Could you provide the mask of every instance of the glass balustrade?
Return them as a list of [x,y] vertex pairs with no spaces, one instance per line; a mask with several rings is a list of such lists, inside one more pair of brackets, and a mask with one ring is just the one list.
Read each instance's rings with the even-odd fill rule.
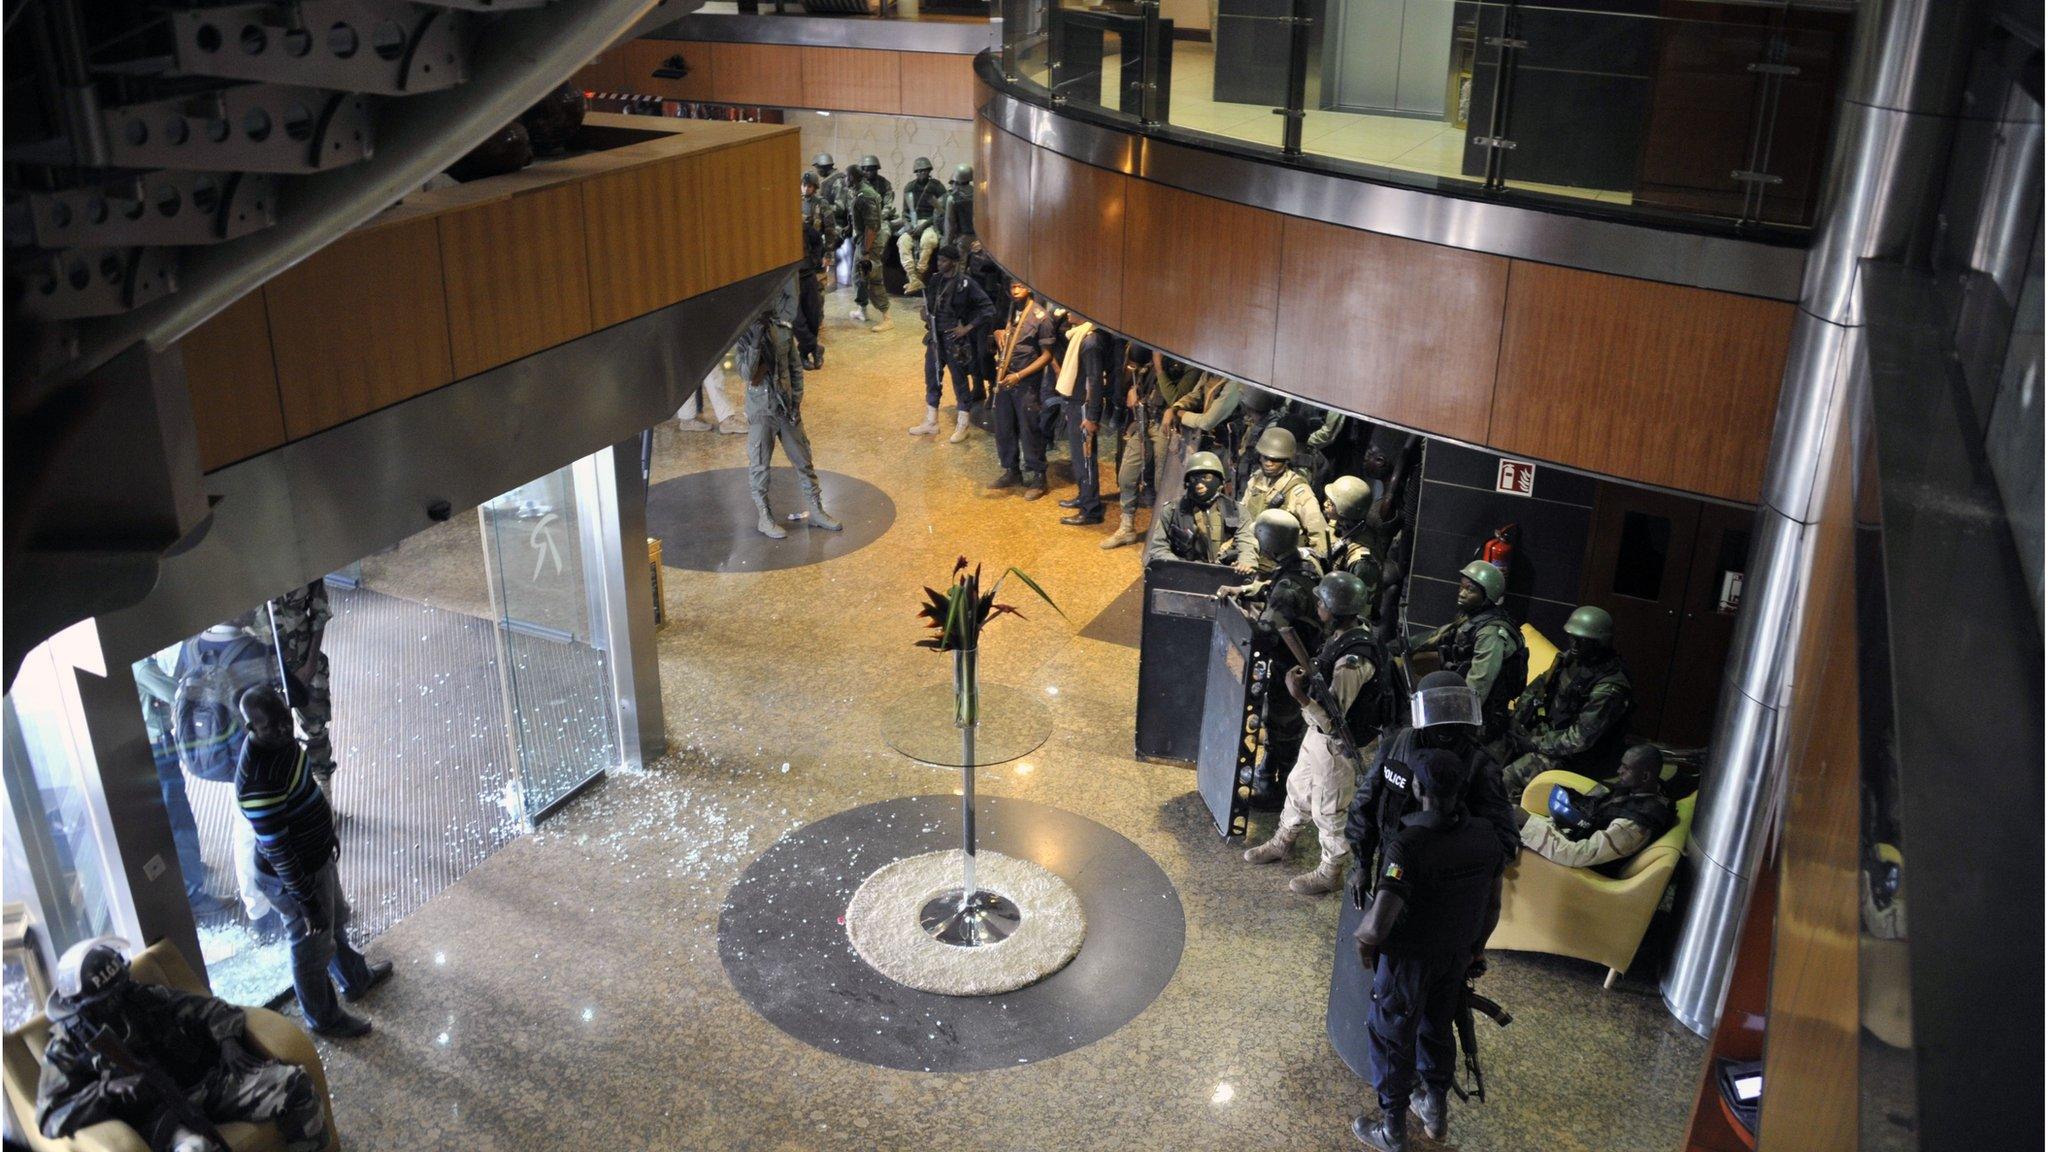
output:
[[1006,81],[1028,100],[1044,100],[1065,113],[1207,143],[1231,141],[1253,156],[1383,182],[1513,201],[1559,204],[1671,222],[1712,221],[1756,234],[1794,234],[1812,225],[1854,6],[1840,0],[1744,5],[1666,0],[1574,0],[1560,3],[1430,0],[1004,0],[1001,65]]

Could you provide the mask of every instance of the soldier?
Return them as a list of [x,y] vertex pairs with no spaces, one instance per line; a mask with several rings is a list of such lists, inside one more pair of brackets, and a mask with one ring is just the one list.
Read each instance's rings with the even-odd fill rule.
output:
[[883,219],[885,224],[898,218],[893,183],[881,174],[881,162],[877,156],[870,154],[863,157],[859,166],[868,184],[875,189],[883,204]]
[[914,177],[905,187],[902,200],[903,227],[897,242],[900,259],[906,275],[905,294],[917,294],[923,291],[923,277],[929,269],[936,250],[941,244],[939,213],[945,194],[945,185],[931,176],[932,164],[928,157],[916,157],[913,167]]
[[1228,564],[1234,559],[1240,520],[1238,504],[1223,492],[1225,472],[1221,460],[1212,452],[1197,452],[1188,459],[1184,472],[1184,494],[1161,510],[1151,525],[1145,556],[1146,564],[1163,559],[1178,559],[1211,564]]
[[1612,775],[1626,746],[1628,722],[1633,710],[1633,687],[1621,655],[1612,648],[1613,622],[1608,612],[1594,605],[1576,607],[1564,625],[1570,644],[1547,671],[1524,690],[1506,735],[1508,753],[1514,757],[1503,773],[1507,794],[1518,797],[1535,776],[1549,769],[1566,769],[1597,780]]
[[974,214],[974,172],[971,165],[962,163],[955,168],[941,211],[941,244],[958,246],[976,234]]
[[[1120,526],[1098,546],[1109,550],[1145,539],[1135,527],[1138,507],[1148,502],[1161,460],[1166,458],[1171,430],[1163,415],[1184,397],[1198,379],[1193,371],[1176,372],[1162,354],[1131,344],[1127,349],[1118,389],[1123,392],[1117,475],[1119,490]],[[1250,530],[1248,520],[1241,526],[1237,554],[1241,570],[1256,548],[1243,535]]]
[[1480,700],[1484,722],[1481,738],[1490,745],[1504,737],[1510,722],[1510,704],[1527,686],[1528,650],[1519,629],[1504,607],[1506,580],[1500,569],[1488,562],[1474,560],[1462,570],[1457,598],[1459,616],[1412,646],[1414,652],[1441,651],[1444,667],[1461,675]]
[[829,271],[830,254],[837,247],[838,231],[830,206],[821,194],[821,181],[814,171],[805,171],[802,180],[803,191],[802,210],[805,253],[803,265],[798,274],[799,304],[797,318],[793,325],[804,367],[814,371],[822,368],[823,348],[817,337],[822,330],[825,286]]
[[302,587],[296,588],[269,602],[270,621],[284,669],[299,683],[288,692],[306,752],[306,765],[323,792],[332,795],[331,784],[336,765],[328,729],[332,716],[328,659],[323,650],[324,631],[332,615],[324,579],[317,579]]
[[[1298,663],[1290,648],[1279,639],[1283,624],[1292,630],[1310,653],[1322,640],[1313,592],[1322,575],[1311,555],[1302,547],[1300,522],[1284,510],[1274,509],[1261,513],[1251,525],[1252,566],[1263,575],[1245,584],[1220,588],[1217,596],[1244,602],[1248,612],[1254,612],[1253,629],[1273,659],[1270,684],[1276,684]],[[1254,773],[1252,806],[1260,811],[1280,809],[1284,784],[1295,763],[1302,740],[1304,723],[1300,708],[1290,694],[1274,689],[1265,692],[1263,724],[1267,751]]]
[[[1238,499],[1244,514],[1252,519],[1270,508],[1288,511],[1302,527],[1305,545],[1319,555],[1327,553],[1329,530],[1313,491],[1307,481],[1293,466],[1298,443],[1292,432],[1276,425],[1267,427],[1253,447],[1260,464]],[[1238,567],[1245,570],[1253,551],[1247,528],[1240,533]]]
[[[107,1121],[125,1122],[152,1152],[218,1149],[207,1127],[238,1121],[256,1124],[274,1122],[288,1152],[312,1152],[328,1145],[325,1109],[306,1069],[273,1059],[250,1041],[245,1011],[218,998],[135,981],[118,939],[99,937],[74,944],[58,961],[55,990],[46,1006],[52,1034],[43,1054],[35,1111],[35,1127],[46,1139],[62,1140]],[[94,1134],[81,1142],[93,1147],[133,1147],[134,1138]],[[175,1090],[184,1100],[167,1099]]]
[[1368,607],[1362,615],[1369,620],[1375,619],[1381,576],[1382,559],[1368,542],[1370,536],[1366,522],[1374,499],[1374,487],[1366,481],[1350,476],[1338,476],[1325,487],[1322,509],[1330,529],[1329,545],[1322,559],[1325,572],[1347,571],[1358,577],[1367,587]]
[[788,533],[777,523],[768,503],[769,472],[774,446],[778,437],[792,465],[797,469],[811,506],[809,525],[827,531],[839,531],[843,526],[826,512],[808,438],[802,423],[803,369],[796,353],[788,316],[792,295],[787,289],[772,312],[759,315],[742,338],[739,362],[747,381],[746,408],[749,424],[747,449],[750,487],[758,515],[757,531],[772,539],[784,539]]
[[853,318],[864,323],[868,321],[869,306],[881,315],[870,331],[885,332],[894,328],[889,314],[890,301],[883,279],[881,245],[886,234],[884,214],[886,203],[862,167],[849,170],[847,187],[854,242],[856,305],[850,313]]
[[1051,317],[1022,281],[1013,281],[1009,287],[1012,318],[999,338],[998,370],[992,402],[999,460],[1003,470],[991,489],[1006,489],[1022,485],[1024,499],[1035,500],[1046,494],[1046,450],[1038,428],[1041,411],[1041,374],[1050,366],[1057,337]]
[[1315,655],[1314,669],[1295,667],[1286,673],[1283,684],[1313,731],[1303,742],[1301,754],[1286,786],[1286,798],[1276,830],[1269,840],[1243,852],[1248,863],[1261,864],[1285,860],[1302,828],[1313,820],[1317,830],[1321,858],[1315,870],[1292,878],[1288,888],[1298,895],[1322,896],[1340,888],[1349,851],[1345,837],[1345,821],[1356,784],[1358,750],[1375,739],[1385,718],[1380,647],[1359,619],[1367,604],[1367,585],[1349,572],[1326,574],[1314,591],[1318,617],[1328,636]]
[[912,435],[937,434],[942,372],[950,374],[957,408],[956,426],[949,442],[956,443],[966,440],[971,399],[968,380],[971,362],[978,353],[974,340],[995,317],[995,306],[981,286],[961,269],[957,250],[944,246],[936,255],[937,274],[922,290],[925,300],[925,420],[907,431]]
[[846,173],[837,171],[833,157],[827,153],[821,153],[814,157],[812,164],[812,171],[821,183],[821,193],[828,204],[837,203],[846,180]]
[[1614,787],[1600,785],[1584,796],[1574,794],[1570,805],[1561,806],[1553,799],[1549,815],[1535,815],[1519,804],[1513,809],[1523,847],[1562,867],[1602,869],[1625,861],[1669,831],[1678,820],[1674,804],[1663,794],[1661,781],[1662,755],[1653,744],[1634,744],[1623,753]]

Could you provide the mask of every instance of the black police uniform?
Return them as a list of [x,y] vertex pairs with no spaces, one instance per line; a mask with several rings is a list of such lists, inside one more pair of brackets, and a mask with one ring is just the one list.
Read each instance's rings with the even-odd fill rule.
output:
[[[1046,469],[1046,450],[1039,423],[1042,405],[1040,376],[1050,368],[1041,368],[1038,372],[997,390],[992,398],[998,457],[1004,470],[1043,480]],[[1001,338],[1008,344],[1006,360],[998,366],[1001,375],[1021,370],[1055,347],[1057,336],[1051,317],[1041,302],[1032,298],[1021,305],[1013,305],[1013,315]]]
[[1503,859],[1498,841],[1488,823],[1465,815],[1416,812],[1403,818],[1399,833],[1386,844],[1377,874],[1380,897],[1396,892],[1405,899],[1404,910],[1380,948],[1368,1022],[1368,1072],[1384,1115],[1404,1115],[1418,1077],[1435,1092],[1450,1088],[1456,1068],[1454,1017],[1464,979],[1481,937]]
[[[978,353],[976,344],[996,315],[996,307],[977,282],[957,266],[952,276],[933,276],[925,281],[923,294],[926,304],[925,367],[925,404],[935,409],[941,401],[941,373],[950,374],[956,403],[964,414],[974,402],[968,380]],[[971,329],[964,336],[953,337],[952,330],[963,325]]]
[[[1419,803],[1408,793],[1405,765],[1415,759],[1424,747],[1415,728],[1404,726],[1385,731],[1371,766],[1356,792],[1346,822],[1346,837],[1363,871],[1361,877],[1378,875],[1370,870],[1373,854],[1396,838],[1406,818],[1419,810]],[[1462,806],[1494,835],[1502,861],[1513,858],[1521,839],[1500,776],[1500,762],[1475,739],[1463,732],[1444,749],[1462,760],[1468,775]]]

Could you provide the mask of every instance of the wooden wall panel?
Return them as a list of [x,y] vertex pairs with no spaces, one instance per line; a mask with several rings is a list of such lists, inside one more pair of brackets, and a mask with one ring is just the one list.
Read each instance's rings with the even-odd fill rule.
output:
[[631,170],[599,176],[585,183],[583,199],[593,327],[600,329],[670,304],[711,287],[706,271],[707,254],[696,233],[703,204],[698,198],[696,170],[687,156]]
[[730,103],[782,107],[802,106],[805,100],[802,67],[802,49],[791,45],[742,44],[716,43],[711,45],[712,81],[717,100]]
[[[700,42],[640,39],[628,42],[622,48],[622,87],[628,91],[688,101],[709,101],[714,99],[714,59],[711,45]],[[670,57],[681,55],[686,67],[686,75],[680,79],[664,79],[651,75],[655,70],[664,67]]]
[[1511,266],[1490,442],[1505,449],[1590,470],[1747,502],[1759,493],[1795,308],[1785,303],[1517,261]]
[[975,115],[975,84],[973,72],[973,56],[932,53],[900,52],[900,113],[907,115],[972,120]]
[[571,76],[569,83],[585,91],[617,91],[626,88],[626,54],[623,45],[605,50]]
[[1032,286],[1044,295],[1101,324],[1116,327],[1121,323],[1126,196],[1124,174],[1083,164],[1046,150],[1035,149],[1029,247],[1035,256],[1036,274]]
[[802,51],[803,106],[811,108],[856,110],[888,114],[900,113],[901,107],[901,85],[897,52],[883,50],[804,47]]
[[1284,220],[1278,329],[1271,382],[1279,389],[1317,401],[1476,443],[1487,443],[1509,261],[1503,258],[1289,217]]
[[1778,912],[1773,947],[1764,1055],[1766,1091],[1759,1122],[1760,1152],[1855,1152],[1859,1145],[1860,752],[1855,591],[1855,550],[1849,451],[1840,448],[1823,466],[1830,475],[1815,546],[1814,607],[1802,626],[1795,683],[1804,686],[1789,711],[1784,827],[1779,848]]
[[1031,239],[1032,187],[1035,148],[1020,138],[979,121],[975,135],[976,150],[975,165],[976,187],[975,214],[976,232],[988,252],[1014,276],[1032,281]]
[[450,344],[455,376],[459,379],[591,332],[590,279],[585,242],[582,187],[569,183],[482,204],[437,216],[446,278]]
[[696,172],[697,203],[717,207],[719,211],[694,213],[695,234],[692,243],[702,253],[706,287],[725,285],[802,259],[801,198],[789,193],[791,174],[802,171],[799,133],[790,133],[690,157]]
[[301,437],[447,384],[453,377],[438,230],[435,220],[424,218],[350,233],[271,281],[264,290],[287,436]]
[[1255,381],[1272,380],[1279,296],[1281,217],[1275,213],[1199,195],[1139,179],[1127,180],[1124,268],[1122,311],[1124,329],[1165,349],[1227,373]]
[[260,290],[238,300],[179,343],[193,411],[201,469],[208,472],[284,444],[286,436],[263,294]]

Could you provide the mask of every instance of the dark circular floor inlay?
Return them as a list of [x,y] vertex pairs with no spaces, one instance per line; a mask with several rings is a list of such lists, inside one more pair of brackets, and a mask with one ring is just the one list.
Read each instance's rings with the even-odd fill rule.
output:
[[1003,797],[982,797],[977,804],[978,847],[1036,862],[1070,883],[1082,902],[1088,930],[1078,956],[1048,979],[1015,992],[985,997],[955,997],[919,992],[895,983],[866,966],[850,945],[840,918],[858,885],[881,866],[906,857],[959,845],[960,800],[953,796],[916,796],[886,801],[841,812],[789,833],[750,866],[728,894],[719,920],[719,951],[728,976],[747,1003],[782,1031],[816,1048],[870,1064],[906,1070],[965,1072],[1020,1065],[1062,1054],[1108,1036],[1133,1019],[1162,991],[1179,964],[1186,934],[1182,906],[1169,878],[1138,845],[1092,820],[1046,805]]
[[851,476],[821,470],[819,476],[827,510],[846,527],[840,532],[821,531],[783,518],[809,509],[796,470],[778,465],[770,470],[770,506],[789,535],[781,541],[760,535],[745,466],[685,474],[650,486],[647,504],[647,532],[662,541],[665,566],[707,572],[766,571],[799,567],[851,553],[879,539],[894,522],[894,501],[880,488]]

